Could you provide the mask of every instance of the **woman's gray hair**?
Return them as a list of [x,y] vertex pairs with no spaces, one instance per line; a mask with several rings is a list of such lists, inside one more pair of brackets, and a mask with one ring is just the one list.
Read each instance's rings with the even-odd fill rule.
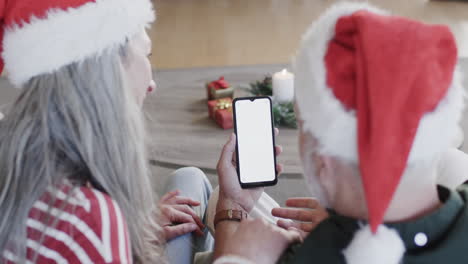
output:
[[46,191],[48,187],[59,185],[67,180],[79,187],[90,182],[94,188],[106,193],[119,204],[127,223],[135,263],[161,262],[163,240],[156,235],[161,229],[154,221],[155,201],[149,177],[148,161],[145,149],[143,116],[130,87],[125,87],[122,73],[125,62],[127,45],[112,48],[103,53],[80,62],[60,68],[56,72],[35,77],[25,84],[21,95],[0,125],[0,211],[3,215],[0,219],[0,253],[6,249],[11,250],[21,259],[26,259],[27,220],[28,214],[33,205]]

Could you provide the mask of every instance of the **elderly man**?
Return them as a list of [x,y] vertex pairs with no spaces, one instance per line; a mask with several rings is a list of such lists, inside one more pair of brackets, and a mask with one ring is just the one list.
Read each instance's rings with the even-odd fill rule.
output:
[[235,148],[235,136],[226,144],[219,162],[220,192],[216,212],[221,215],[227,210],[233,210],[237,216],[216,221],[216,240],[215,253],[216,263],[296,263],[467,263],[468,221],[468,188],[462,186],[456,191],[437,185],[436,165],[441,154],[446,151],[455,135],[463,106],[463,94],[460,77],[456,69],[457,51],[453,36],[445,26],[429,25],[395,16],[364,4],[341,3],[328,10],[306,33],[296,60],[296,103],[300,121],[300,151],[304,167],[304,173],[310,187],[322,204],[330,208],[328,217],[317,225],[299,245],[301,224],[282,223],[284,230],[261,220],[249,220],[248,215],[263,191],[258,189],[243,190],[239,186],[232,158]]

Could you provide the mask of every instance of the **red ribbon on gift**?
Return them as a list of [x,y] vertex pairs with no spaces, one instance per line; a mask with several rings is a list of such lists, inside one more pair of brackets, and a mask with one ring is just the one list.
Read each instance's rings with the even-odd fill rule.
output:
[[229,83],[225,80],[224,76],[221,76],[218,80],[214,81],[213,81],[210,83],[208,85],[209,88],[214,88],[216,90],[229,88],[230,87]]

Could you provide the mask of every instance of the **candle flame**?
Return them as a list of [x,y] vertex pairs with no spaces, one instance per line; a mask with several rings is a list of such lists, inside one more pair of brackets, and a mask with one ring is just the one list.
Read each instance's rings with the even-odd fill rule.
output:
[[281,73],[284,74],[282,75],[287,74],[287,69],[286,68],[281,71]]

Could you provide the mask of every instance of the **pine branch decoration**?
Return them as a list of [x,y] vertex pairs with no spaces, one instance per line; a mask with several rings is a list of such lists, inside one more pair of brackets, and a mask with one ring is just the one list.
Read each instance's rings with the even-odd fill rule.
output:
[[274,123],[276,127],[280,127],[297,128],[297,123],[296,116],[294,110],[294,106],[292,102],[288,102],[290,103],[274,103],[272,107],[274,119]]
[[[274,118],[274,126],[278,127],[297,128],[296,115],[295,117],[294,106],[292,102],[287,103],[274,103],[272,107],[273,114]],[[255,96],[273,96],[272,87],[272,76],[267,76],[261,81],[257,81],[250,84],[250,93]]]
[[250,91],[253,95],[258,96],[272,96],[272,77],[270,76],[266,76],[263,81],[257,81],[253,83],[250,84]]

